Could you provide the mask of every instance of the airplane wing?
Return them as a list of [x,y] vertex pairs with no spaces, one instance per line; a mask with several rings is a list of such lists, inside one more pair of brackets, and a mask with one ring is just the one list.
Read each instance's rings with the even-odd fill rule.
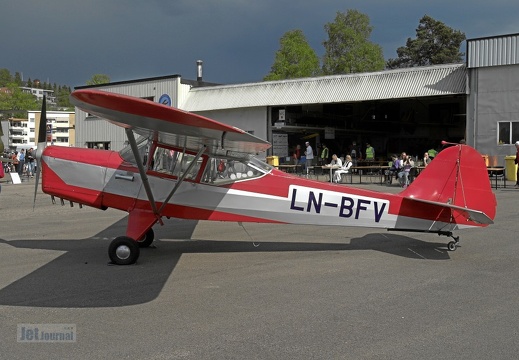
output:
[[252,135],[238,128],[224,124],[208,118],[158,103],[147,100],[109,92],[90,89],[74,91],[71,95],[71,101],[74,105],[90,114],[103,118],[114,124],[125,128],[129,128],[141,136],[153,138],[162,143],[194,150],[207,146],[206,153],[213,154],[222,149],[233,152],[252,154],[257,154],[266,150],[271,147],[270,143]]
[[487,216],[484,212],[463,207],[446,203],[439,202],[409,197],[405,197],[405,199],[429,204],[436,205],[452,209],[459,211],[464,214],[467,219],[476,223],[483,224],[494,224],[493,220]]

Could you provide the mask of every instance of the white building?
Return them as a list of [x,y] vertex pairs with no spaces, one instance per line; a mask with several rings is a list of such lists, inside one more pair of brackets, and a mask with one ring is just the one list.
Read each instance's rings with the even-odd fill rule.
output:
[[50,105],[56,105],[56,98],[54,95],[54,91],[45,89],[29,87],[21,87],[19,88],[23,91],[22,92],[34,95],[38,101],[42,102],[44,94],[46,97],[46,102]]
[[[75,132],[75,113],[64,111],[47,111],[47,142],[50,144],[65,146],[74,146]],[[37,136],[36,130],[37,130],[41,115],[41,111],[28,111],[28,119],[9,119],[8,140],[8,148],[12,149],[33,147],[37,146],[36,140]]]

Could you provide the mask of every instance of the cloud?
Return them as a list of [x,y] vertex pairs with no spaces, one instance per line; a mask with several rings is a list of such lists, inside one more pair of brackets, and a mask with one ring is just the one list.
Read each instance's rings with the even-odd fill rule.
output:
[[225,83],[260,81],[270,69],[282,35],[290,30],[301,29],[316,52],[322,57],[324,51],[322,44],[326,37],[324,24],[334,21],[337,11],[356,9],[368,15],[374,28],[371,40],[383,47],[385,58],[396,57],[396,48],[404,45],[408,37],[414,38],[420,18],[427,14],[453,28],[464,32],[468,38],[517,33],[519,5],[503,0],[488,2],[474,0],[469,6],[450,1],[370,0],[354,0],[347,2],[336,0],[302,0],[296,3],[285,0],[268,0],[252,2],[247,0],[196,1],[188,0],[163,1],[159,0],[99,0],[76,2],[57,0],[47,2],[36,0],[19,0],[3,4],[0,14],[0,22],[10,35],[4,37],[0,67],[24,73],[25,78],[30,77],[73,86],[82,85],[96,73],[105,73],[115,81],[176,74],[192,79],[196,77],[196,60],[204,59],[204,80]]

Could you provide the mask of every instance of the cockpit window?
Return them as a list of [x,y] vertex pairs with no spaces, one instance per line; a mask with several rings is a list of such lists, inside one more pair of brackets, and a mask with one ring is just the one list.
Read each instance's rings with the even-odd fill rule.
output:
[[254,178],[264,175],[271,170],[270,166],[259,161],[259,160],[252,158],[248,160],[231,158],[215,157],[211,157],[208,161],[201,181],[207,183],[218,185],[243,180]]
[[[195,164],[190,167],[196,156],[177,149],[166,148],[160,144],[155,143],[147,138],[139,136],[136,141],[139,154],[145,168],[149,171],[160,173],[179,178],[187,171],[185,178],[187,180],[196,180],[199,172],[204,164],[204,160],[207,159],[201,180],[204,183],[219,185],[259,177],[271,171],[273,167],[251,156],[242,158],[231,156],[222,156],[218,155],[208,157],[204,155],[198,158]],[[125,161],[135,165],[138,164],[129,144],[119,152],[121,156]],[[147,156],[151,156],[150,160]]]
[[[145,165],[147,159],[147,155],[149,151],[149,146],[151,145],[151,141],[144,137],[138,136],[136,140],[138,150],[142,161]],[[124,160],[133,164],[136,164],[137,162],[134,155],[130,145],[128,144],[121,150],[119,152],[121,156]]]
[[199,171],[203,161],[203,158],[199,158],[196,164],[190,167],[196,156],[191,154],[161,147],[157,147],[155,150],[151,166],[151,170],[178,177],[182,176],[187,170],[188,172],[185,179],[195,179]]

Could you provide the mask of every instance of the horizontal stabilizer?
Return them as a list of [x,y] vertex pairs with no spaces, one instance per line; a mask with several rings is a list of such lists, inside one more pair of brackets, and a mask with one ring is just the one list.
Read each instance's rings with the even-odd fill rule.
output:
[[433,205],[437,205],[446,208],[453,209],[459,211],[466,216],[467,220],[473,221],[473,222],[484,225],[493,224],[493,220],[489,217],[483,212],[478,210],[471,209],[460,206],[454,205],[447,203],[438,202],[434,201],[426,200],[410,197],[405,197],[405,199],[414,201]]

